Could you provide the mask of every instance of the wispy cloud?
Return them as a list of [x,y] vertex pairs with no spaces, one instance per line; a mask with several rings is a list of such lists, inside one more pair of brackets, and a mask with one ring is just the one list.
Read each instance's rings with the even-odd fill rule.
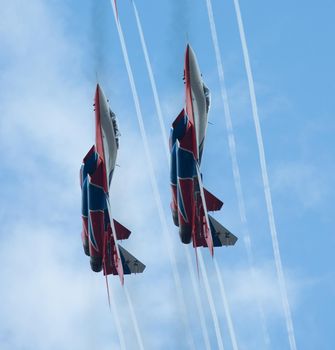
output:
[[322,201],[329,195],[329,189],[328,174],[323,173],[316,165],[302,161],[298,161],[294,162],[284,162],[277,165],[273,171],[273,189],[277,195],[288,197],[292,200],[298,201],[300,207],[307,209],[315,208],[319,206]]
[[[81,160],[94,141],[92,103],[94,85],[86,75],[88,62],[87,51],[67,29],[57,4],[34,0],[25,3],[15,0],[7,3],[3,9],[0,27],[0,42],[4,49],[0,61],[1,72],[0,121],[0,145],[2,150],[0,199],[2,228],[0,234],[1,278],[3,282],[0,289],[2,304],[0,320],[0,347],[5,350],[23,348],[38,350],[43,349],[86,348],[110,349],[118,346],[113,317],[109,314],[103,276],[90,272],[88,258],[82,253],[81,240],[79,170]],[[121,243],[148,266],[142,276],[125,276],[135,312],[139,315],[139,327],[143,335],[144,348],[157,349],[185,348],[184,335],[180,326],[180,318],[166,246],[162,242],[159,221],[156,214],[144,152],[133,114],[131,107],[122,111],[119,122],[122,135],[118,160],[120,166],[116,169],[111,195],[115,218],[132,230],[131,239]],[[275,315],[281,317],[277,307],[278,301],[273,288],[273,278],[260,268],[258,286],[252,286],[247,270],[232,266],[226,278],[234,315],[245,315],[257,296],[264,298]],[[153,150],[153,164],[158,177],[165,214],[169,215],[168,167],[163,162],[163,144],[158,135],[151,135],[149,142]],[[182,287],[186,294],[195,338],[198,332],[198,321],[193,298],[189,292],[190,280],[183,267],[185,265],[177,231],[169,221],[168,228],[182,273]],[[136,348],[135,332],[130,325],[130,316],[124,293],[117,279],[111,278],[111,293],[121,311],[121,324],[127,331],[126,343],[129,348]],[[171,121],[182,105],[182,98],[172,97],[162,102],[165,114]],[[205,307],[206,322],[211,325],[209,309]],[[221,307],[217,317],[224,319]],[[129,106],[129,101],[124,100],[122,105]],[[205,261],[210,270],[211,262]],[[210,275],[210,282],[216,279]],[[207,300],[203,294],[202,303]]]

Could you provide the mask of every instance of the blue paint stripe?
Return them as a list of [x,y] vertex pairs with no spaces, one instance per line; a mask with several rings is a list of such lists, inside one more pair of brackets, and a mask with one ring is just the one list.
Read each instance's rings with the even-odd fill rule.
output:
[[170,145],[173,146],[176,142],[177,139],[180,140],[183,138],[186,132],[187,128],[188,118],[186,114],[185,113],[184,117],[179,120],[178,123],[171,128],[170,139]]
[[86,217],[88,216],[88,182],[87,177],[86,177],[83,182],[82,189],[82,215]]
[[103,188],[95,186],[88,181],[88,204],[89,210],[97,211],[98,210],[102,210],[102,211],[107,208],[107,205],[105,195]]
[[177,185],[177,167],[176,150],[176,145],[175,143],[172,147],[171,154],[170,172],[170,178],[171,184],[176,185]]
[[193,153],[177,146],[177,176],[182,179],[188,178],[192,178],[196,176],[196,172],[195,161]]
[[93,152],[89,158],[87,159],[86,160],[82,167],[82,180],[84,180],[87,176],[88,174],[92,175],[96,169],[97,167],[98,158],[98,154],[97,152]]

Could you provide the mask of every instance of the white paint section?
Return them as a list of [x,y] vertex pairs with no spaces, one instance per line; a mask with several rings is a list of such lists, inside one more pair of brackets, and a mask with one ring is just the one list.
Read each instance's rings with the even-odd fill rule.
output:
[[115,133],[111,116],[110,115],[110,109],[105,95],[101,87],[99,85],[99,94],[100,120],[102,135],[103,146],[104,150],[105,162],[107,181],[108,191],[110,187],[109,178],[112,171],[114,170],[116,161],[117,153],[117,145],[115,137]]
[[205,98],[203,83],[200,70],[197,61],[196,56],[193,50],[189,44],[189,56],[188,54],[189,66],[190,82],[192,101],[194,121],[194,125],[196,133],[196,137],[198,153],[200,159],[200,146],[204,140],[206,132],[207,124],[207,119],[206,96]]
[[184,324],[187,342],[190,349],[194,349],[195,345],[188,321],[187,314],[180,276],[177,267],[177,262],[169,235],[168,228],[160,195],[152,161],[147,136],[145,129],[137,91],[130,63],[121,25],[117,17],[116,10],[113,1],[111,0],[111,4],[113,9],[115,22],[117,28],[121,46],[125,64],[133,97],[134,102],[141,135],[147,161],[150,180],[154,197],[160,220],[163,234],[171,265],[179,303],[182,315],[183,324]]
[[255,126],[261,168],[266,205],[267,209],[274,254],[275,262],[278,278],[280,290],[284,311],[285,312],[286,326],[291,350],[297,350],[296,344],[293,323],[288,299],[285,279],[282,264],[277,233],[274,215],[273,211],[272,200],[267,169],[264,147],[257,105],[254,83],[247,44],[245,34],[240,8],[238,0],[234,0],[234,4],[236,13],[244,60],[247,76],[252,109],[252,113]]

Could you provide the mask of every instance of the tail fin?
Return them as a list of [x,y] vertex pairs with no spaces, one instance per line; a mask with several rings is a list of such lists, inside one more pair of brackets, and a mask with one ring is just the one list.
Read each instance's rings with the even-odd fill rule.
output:
[[138,260],[125,249],[122,246],[118,245],[119,247],[120,254],[124,272],[124,274],[138,273],[142,273],[145,269],[146,266],[141,262]]
[[211,230],[213,241],[215,247],[224,246],[231,246],[235,244],[238,238],[234,235],[210,215],[208,215],[210,223]]
[[207,208],[208,211],[217,211],[221,209],[223,205],[223,202],[215,196],[205,188],[204,187],[204,192]]

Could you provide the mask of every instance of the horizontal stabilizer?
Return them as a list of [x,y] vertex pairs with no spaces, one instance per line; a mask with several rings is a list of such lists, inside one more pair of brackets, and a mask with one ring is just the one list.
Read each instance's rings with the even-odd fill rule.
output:
[[234,235],[210,215],[208,215],[210,224],[213,241],[215,247],[224,246],[231,246],[235,244],[238,238]]
[[131,231],[129,230],[117,221],[114,219],[113,218],[115,230],[117,240],[123,240],[128,239],[131,233]]
[[125,249],[122,246],[118,245],[120,253],[122,263],[124,272],[124,274],[138,273],[142,273],[146,267],[143,263],[138,260],[133,256]]
[[206,202],[207,210],[210,211],[217,211],[221,209],[223,205],[223,202],[219,199],[216,197],[205,188],[204,189],[204,193]]

